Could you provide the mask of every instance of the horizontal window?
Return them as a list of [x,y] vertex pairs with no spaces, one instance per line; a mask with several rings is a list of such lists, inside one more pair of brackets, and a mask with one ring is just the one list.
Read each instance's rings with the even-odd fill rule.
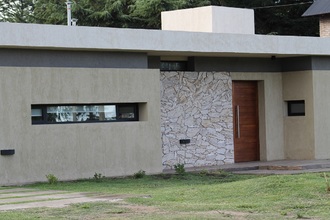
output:
[[31,114],[32,124],[41,124],[64,123],[76,123],[101,122],[124,121],[138,121],[138,104],[86,104],[64,105],[31,105]]

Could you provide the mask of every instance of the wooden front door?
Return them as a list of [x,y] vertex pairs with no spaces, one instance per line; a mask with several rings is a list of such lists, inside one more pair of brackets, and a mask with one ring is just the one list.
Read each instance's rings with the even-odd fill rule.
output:
[[257,161],[260,159],[259,142],[259,136],[258,103],[258,85],[256,81],[233,81],[233,106],[234,138],[234,158],[235,162],[240,162]]

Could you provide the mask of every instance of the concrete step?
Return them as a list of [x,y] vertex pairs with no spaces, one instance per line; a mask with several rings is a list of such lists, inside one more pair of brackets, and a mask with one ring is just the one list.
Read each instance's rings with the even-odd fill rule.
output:
[[[258,161],[238,163],[221,165],[217,166],[193,167],[187,167],[186,170],[188,172],[199,172],[203,170],[209,170],[207,171],[218,170],[222,170],[230,172],[238,173],[265,174],[269,173],[270,174],[288,174],[292,173],[317,172],[325,172],[330,171],[330,160],[282,160],[278,161]],[[167,169],[162,172],[165,173],[175,173],[175,169]]]
[[266,165],[259,166],[258,170],[302,170],[317,169],[321,169],[330,168],[330,163],[328,164],[317,164],[299,165],[294,166],[280,165]]

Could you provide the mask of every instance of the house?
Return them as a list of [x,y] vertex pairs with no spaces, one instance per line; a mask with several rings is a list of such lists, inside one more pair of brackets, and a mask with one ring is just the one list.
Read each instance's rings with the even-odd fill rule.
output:
[[316,0],[318,1],[314,1],[314,2],[302,16],[306,17],[307,16],[319,16],[320,36],[321,37],[330,37],[330,2],[326,0]]
[[46,180],[44,175],[52,173],[61,180],[91,178],[96,172],[108,176],[119,176],[130,175],[142,169],[149,173],[161,173],[163,169],[171,169],[176,163],[183,163],[187,167],[210,166],[258,160],[265,161],[289,159],[329,159],[330,103],[330,38],[254,35],[253,10],[208,6],[162,13],[163,30],[120,29],[114,28],[57,26],[49,25],[0,23],[0,124],[0,185],[19,184]]

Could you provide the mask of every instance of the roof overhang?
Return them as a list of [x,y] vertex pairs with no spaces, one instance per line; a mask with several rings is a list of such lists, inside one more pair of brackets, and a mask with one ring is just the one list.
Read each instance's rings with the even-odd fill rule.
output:
[[309,16],[315,16],[319,15],[330,14],[330,1],[328,0],[316,0],[318,1],[314,1],[314,3],[306,10],[302,16],[304,17]]
[[330,56],[330,38],[308,37],[286,36],[243,34],[201,33],[197,32],[168,31],[158,30],[133,29],[89,27],[77,26],[73,27],[56,25],[24,24],[12,23],[0,23],[1,36],[0,41],[0,48],[64,50],[102,51],[139,52],[146,53],[151,56],[207,56],[230,57],[269,57],[273,56],[282,57],[307,56],[315,55],[322,56]]

